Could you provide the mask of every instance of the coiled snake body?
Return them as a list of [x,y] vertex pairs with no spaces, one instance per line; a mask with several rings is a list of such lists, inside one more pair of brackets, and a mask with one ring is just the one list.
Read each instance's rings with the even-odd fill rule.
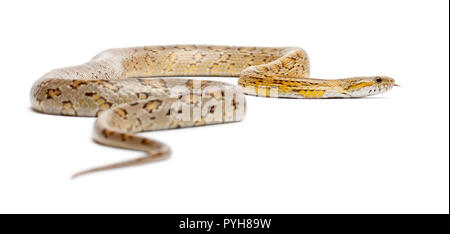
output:
[[[391,89],[395,81],[391,78],[382,76],[349,78],[330,80],[309,78],[309,60],[304,50],[297,48],[206,46],[191,45],[175,45],[113,49],[107,50],[97,55],[89,62],[81,65],[53,70],[46,74],[33,85],[31,92],[31,105],[34,110],[50,114],[80,116],[97,116],[93,138],[96,142],[111,146],[143,151],[147,153],[145,157],[79,172],[75,176],[92,172],[146,163],[163,158],[170,154],[170,148],[163,143],[136,135],[138,132],[241,121],[245,114],[245,94],[270,97],[307,98],[337,98],[360,97],[374,95]],[[164,76],[206,76],[239,77],[238,83],[239,87],[223,82],[187,79],[163,79]]]

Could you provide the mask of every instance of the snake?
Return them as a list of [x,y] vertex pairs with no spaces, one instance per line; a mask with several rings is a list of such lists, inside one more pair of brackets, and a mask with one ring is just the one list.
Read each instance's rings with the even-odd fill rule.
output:
[[[73,178],[90,173],[112,169],[144,164],[167,158],[171,153],[170,147],[164,143],[138,134],[142,132],[236,122],[243,120],[246,112],[246,102],[245,95],[274,98],[356,98],[374,95],[388,91],[395,85],[394,79],[386,76],[368,76],[334,79],[320,79],[310,78],[310,65],[308,55],[301,47],[261,47],[206,45],[166,45],[108,49],[94,56],[89,62],[79,65],[55,69],[45,74],[33,84],[30,95],[32,109],[42,113],[59,115],[97,117],[94,126],[93,140],[98,144],[145,152],[144,156],[125,161],[97,167],[76,173]],[[231,77],[238,78],[238,86],[226,82],[198,79],[193,78],[198,77]]]

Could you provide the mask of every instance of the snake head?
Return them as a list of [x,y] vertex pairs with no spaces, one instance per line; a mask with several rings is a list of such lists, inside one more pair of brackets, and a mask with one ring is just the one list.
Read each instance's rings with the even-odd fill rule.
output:
[[395,84],[395,80],[392,78],[384,76],[377,76],[373,77],[357,77],[344,80],[346,81],[342,85],[343,92],[352,97],[361,97],[374,95],[382,93],[387,91],[391,89]]

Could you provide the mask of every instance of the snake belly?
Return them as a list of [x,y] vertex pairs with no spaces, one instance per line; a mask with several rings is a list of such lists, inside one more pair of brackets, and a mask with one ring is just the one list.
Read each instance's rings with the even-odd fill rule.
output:
[[[95,124],[93,138],[95,142],[110,146],[147,152],[144,157],[78,172],[74,177],[93,172],[141,164],[163,159],[170,155],[170,148],[164,143],[137,135],[138,132],[208,125],[240,121],[244,118],[246,105],[244,94],[268,97],[297,98],[342,98],[363,97],[381,93],[393,88],[394,80],[387,76],[356,77],[330,80],[309,78],[310,68],[308,56],[303,49],[294,47],[244,47],[201,45],[173,45],[110,49],[102,52],[85,64],[52,70],[34,83],[31,92],[31,107],[36,111],[49,114],[98,117]],[[190,79],[163,78],[164,77],[194,76],[239,77],[238,87],[224,82]]]

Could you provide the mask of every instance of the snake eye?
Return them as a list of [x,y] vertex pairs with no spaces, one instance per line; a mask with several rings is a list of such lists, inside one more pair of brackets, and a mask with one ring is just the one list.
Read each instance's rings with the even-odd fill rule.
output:
[[382,81],[382,80],[379,76],[377,79],[376,77],[376,82],[379,83],[383,82]]

